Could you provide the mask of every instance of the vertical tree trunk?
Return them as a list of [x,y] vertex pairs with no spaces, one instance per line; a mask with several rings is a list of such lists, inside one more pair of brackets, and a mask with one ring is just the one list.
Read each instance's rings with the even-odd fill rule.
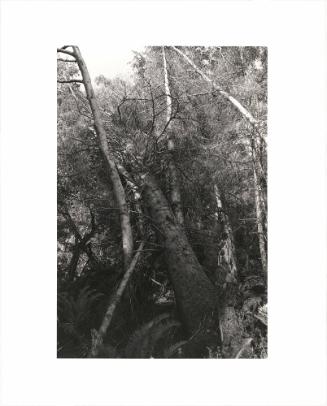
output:
[[177,222],[182,225],[184,224],[184,219],[182,207],[182,201],[179,182],[178,175],[174,159],[174,153],[175,147],[171,125],[172,109],[172,104],[170,88],[168,75],[167,64],[165,53],[165,47],[162,47],[162,51],[164,72],[164,80],[166,96],[166,123],[167,127],[166,129],[168,136],[168,150],[170,153],[169,162],[168,166],[169,170],[170,186],[171,191],[170,198],[172,206],[173,211],[175,215]]
[[[217,309],[217,291],[204,272],[193,251],[181,226],[177,221],[167,201],[152,175],[143,175],[143,196],[150,213],[151,217],[160,233],[166,252],[166,259],[169,273],[174,289],[177,304],[183,323],[190,334],[194,334],[199,329],[201,325],[208,325],[214,321],[218,323],[218,319],[214,315]],[[213,337],[215,332],[213,331],[215,327],[212,327]]]
[[122,241],[124,261],[125,270],[130,263],[133,249],[133,240],[131,224],[124,189],[122,184],[116,167],[114,158],[109,148],[106,133],[102,121],[99,107],[95,95],[87,67],[84,61],[78,46],[72,46],[73,52],[71,53],[75,58],[83,78],[83,82],[88,100],[93,114],[95,128],[97,133],[100,147],[105,160],[111,181],[116,201],[119,208],[121,229],[122,233]]
[[262,266],[264,273],[268,272],[267,271],[267,256],[265,242],[265,235],[264,222],[263,217],[264,215],[262,207],[262,202],[261,191],[257,176],[257,173],[255,165],[253,165],[254,184],[255,198],[256,218],[258,234],[259,247]]
[[223,227],[223,231],[218,251],[218,266],[225,266],[227,271],[229,275],[228,279],[231,281],[236,281],[237,274],[237,270],[235,257],[235,253],[234,240],[233,235],[228,216],[224,211],[220,194],[219,190],[217,185],[214,185],[214,191],[216,200],[217,208],[217,220],[221,223]]
[[235,309],[235,302],[237,278],[237,269],[234,242],[233,234],[228,215],[223,207],[221,195],[218,186],[214,184],[214,190],[217,207],[217,220],[222,227],[221,239],[218,243],[218,272],[223,273],[220,277],[220,288],[223,293],[223,307],[220,316],[220,323],[222,342],[222,356],[225,358],[234,358],[240,348],[242,341],[242,330],[238,315]]

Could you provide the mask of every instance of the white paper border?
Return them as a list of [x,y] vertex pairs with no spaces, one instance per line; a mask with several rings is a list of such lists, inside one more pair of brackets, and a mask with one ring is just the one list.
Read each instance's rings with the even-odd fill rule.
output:
[[[325,8],[323,1],[259,1],[144,2],[28,1],[7,1],[2,3],[1,44],[2,112],[1,143],[1,390],[2,405],[120,405],[186,405],[321,405],[326,403],[326,196],[325,192],[326,70]],[[265,45],[269,50],[269,360],[56,360],[56,47],[65,44],[79,44],[81,51],[95,43],[102,43],[104,53],[110,40],[131,46],[168,44],[179,45]]]

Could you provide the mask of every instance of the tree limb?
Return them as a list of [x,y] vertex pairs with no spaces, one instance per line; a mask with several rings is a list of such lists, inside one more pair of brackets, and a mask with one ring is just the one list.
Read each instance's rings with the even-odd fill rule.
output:
[[71,51],[67,51],[66,49],[63,49],[69,47],[67,46],[61,48],[57,48],[57,52],[59,53],[63,53],[69,55],[73,57],[75,57],[75,53]]
[[254,118],[252,114],[237,100],[232,96],[221,88],[215,81],[211,79],[199,68],[195,64],[189,57],[176,47],[172,46],[172,50],[173,49],[188,62],[199,75],[206,81],[212,85],[215,90],[216,90],[223,96],[230,101],[248,121],[254,126],[255,126],[260,122]]
[[77,63],[77,61],[75,60],[70,60],[61,58],[57,58],[57,61],[68,62]]
[[117,204],[120,208],[120,220],[122,235],[122,244],[125,270],[128,268],[133,250],[133,239],[132,230],[125,193],[116,165],[115,158],[109,146],[107,136],[101,115],[101,111],[98,104],[87,67],[79,49],[77,46],[73,46],[73,52],[83,79],[86,94],[93,116],[95,130],[97,134],[100,148],[106,163],[106,165],[113,189],[114,194]]
[[84,84],[83,80],[79,79],[72,79],[70,80],[57,80],[57,83],[80,83]]

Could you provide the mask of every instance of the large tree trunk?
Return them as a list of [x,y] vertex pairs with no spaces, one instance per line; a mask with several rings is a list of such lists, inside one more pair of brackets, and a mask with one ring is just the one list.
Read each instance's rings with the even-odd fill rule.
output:
[[184,217],[182,207],[182,202],[179,182],[178,175],[174,159],[175,146],[172,129],[172,104],[170,88],[168,75],[167,64],[165,53],[165,47],[162,47],[162,51],[164,72],[164,80],[166,96],[166,129],[168,136],[168,150],[170,153],[168,167],[169,171],[170,189],[170,197],[172,208],[176,218],[177,222],[182,225],[184,224]]
[[127,269],[132,257],[133,247],[133,239],[129,213],[125,195],[125,192],[116,167],[115,160],[109,147],[98,104],[95,95],[88,70],[80,51],[77,46],[72,46],[73,52],[68,51],[63,48],[57,51],[65,53],[75,58],[82,76],[87,98],[91,108],[94,120],[94,124],[97,135],[98,135],[99,145],[105,160],[109,174],[118,208],[119,208],[120,220],[122,235],[122,243],[125,269]]
[[215,323],[218,324],[217,310],[218,298],[217,291],[204,272],[193,251],[182,228],[178,223],[165,197],[154,179],[150,174],[143,176],[143,197],[157,230],[158,230],[166,252],[166,259],[169,273],[174,289],[177,305],[183,322],[189,334],[195,334],[201,326],[206,326],[208,335],[215,336]]

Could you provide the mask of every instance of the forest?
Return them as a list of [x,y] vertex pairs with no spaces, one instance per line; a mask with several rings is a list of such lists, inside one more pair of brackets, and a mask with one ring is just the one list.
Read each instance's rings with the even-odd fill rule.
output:
[[267,278],[267,48],[250,46],[149,46],[133,54],[132,73],[129,78],[98,76],[93,82],[80,47],[67,45],[57,49],[57,358],[268,358]]

